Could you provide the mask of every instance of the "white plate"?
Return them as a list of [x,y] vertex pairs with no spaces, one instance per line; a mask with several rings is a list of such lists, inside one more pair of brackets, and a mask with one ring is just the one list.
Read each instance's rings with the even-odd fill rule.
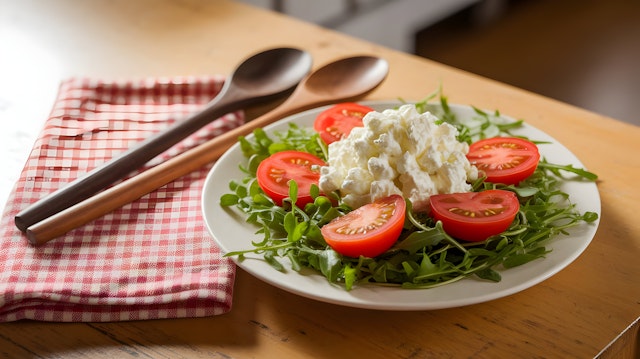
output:
[[[518,267],[500,271],[503,280],[497,283],[484,281],[471,277],[445,286],[428,289],[406,289],[365,284],[356,286],[350,291],[346,291],[342,286],[330,283],[322,275],[309,270],[300,273],[289,269],[285,272],[276,271],[258,255],[248,254],[244,261],[236,262],[238,266],[265,282],[290,292],[320,301],[355,307],[385,310],[429,310],[463,306],[488,301],[513,294],[535,285],[554,275],[571,263],[585,250],[594,236],[599,222],[591,224],[582,224],[571,229],[569,236],[558,235],[546,247],[553,250],[544,257]],[[214,239],[224,252],[243,250],[253,248],[251,242],[262,240],[262,236],[254,234],[258,228],[245,222],[245,215],[238,211],[222,208],[219,204],[220,196],[229,192],[228,183],[232,180],[241,180],[244,176],[237,166],[246,161],[237,143],[219,159],[207,176],[202,196],[202,208],[205,222]],[[540,145],[541,154],[551,162],[561,164],[573,164],[578,167],[585,168],[568,149],[540,130],[526,124],[513,133],[525,135],[534,140],[548,141],[553,143]],[[595,183],[574,181],[564,183],[562,189],[568,193],[580,212],[591,211],[600,214],[600,202],[599,193]],[[268,133],[287,130],[289,121],[311,128],[316,115],[325,107],[293,115],[265,128]],[[365,102],[376,110],[391,108],[400,104],[392,101],[381,102]],[[473,110],[468,106],[450,105],[458,116],[473,116]]]

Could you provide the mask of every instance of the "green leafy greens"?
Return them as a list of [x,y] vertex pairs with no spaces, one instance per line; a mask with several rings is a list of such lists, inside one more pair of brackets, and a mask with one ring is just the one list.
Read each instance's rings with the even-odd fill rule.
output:
[[[227,253],[226,256],[237,256],[241,261],[248,252],[261,254],[270,265],[281,271],[287,270],[281,259],[286,258],[290,261],[292,270],[299,271],[306,267],[318,271],[333,283],[343,283],[347,291],[360,282],[400,286],[407,288],[428,288],[440,286],[472,276],[495,282],[502,280],[498,269],[515,267],[545,256],[550,251],[544,246],[552,238],[581,223],[595,222],[599,216],[593,212],[579,213],[560,187],[565,172],[570,173],[579,180],[595,181],[596,174],[568,165],[556,165],[542,159],[533,175],[516,186],[489,183],[480,179],[473,184],[474,191],[498,188],[513,191],[518,195],[521,205],[518,215],[508,230],[481,242],[460,242],[444,232],[440,223],[421,213],[413,213],[409,201],[404,229],[397,243],[390,250],[375,258],[353,258],[342,256],[327,246],[320,232],[322,226],[337,217],[347,213],[352,209],[340,203],[340,197],[331,198],[319,194],[318,187],[312,187],[313,202],[302,208],[296,207],[297,187],[294,181],[290,182],[289,198],[280,207],[263,193],[256,181],[256,169],[261,160],[276,152],[290,149],[308,152],[326,160],[327,147],[314,131],[290,123],[288,131],[269,136],[261,129],[255,130],[252,140],[243,137],[239,139],[243,153],[248,160],[240,167],[246,175],[241,181],[233,181],[229,184],[230,192],[220,197],[220,204],[225,207],[235,207],[247,215],[246,221],[256,226],[261,241],[252,243],[254,247],[243,251]],[[471,143],[480,139],[509,134],[511,130],[522,126],[523,121],[504,121],[498,112],[492,114],[476,109],[473,119],[459,120],[449,106],[446,98],[438,91],[415,105],[420,112],[429,111],[458,129],[460,141]],[[428,102],[439,96],[439,107]]]

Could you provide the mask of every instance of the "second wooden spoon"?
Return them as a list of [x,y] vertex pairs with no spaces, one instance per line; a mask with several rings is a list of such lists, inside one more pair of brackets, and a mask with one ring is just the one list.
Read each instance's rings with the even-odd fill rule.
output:
[[388,64],[384,59],[368,56],[356,56],[342,59],[331,63],[317,70],[304,79],[287,100],[270,112],[247,123],[214,138],[204,143],[117,185],[27,228],[26,233],[29,242],[35,245],[44,243],[101,216],[125,205],[162,186],[207,164],[216,160],[236,142],[239,136],[250,134],[254,129],[265,126],[288,115],[318,106],[355,99],[376,88],[385,78],[388,72]]

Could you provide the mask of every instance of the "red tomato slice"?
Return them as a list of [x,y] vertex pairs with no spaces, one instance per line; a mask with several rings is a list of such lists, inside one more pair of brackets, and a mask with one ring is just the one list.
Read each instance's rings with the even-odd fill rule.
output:
[[504,190],[489,190],[481,192],[475,192],[433,195],[430,199],[431,217],[442,222],[443,230],[453,237],[468,241],[483,241],[489,237],[503,232],[510,226],[519,210],[518,198],[513,192]]
[[289,180],[295,180],[298,186],[298,196],[296,204],[301,207],[313,201],[309,191],[312,184],[318,184],[320,173],[319,166],[326,166],[325,162],[319,158],[311,154],[304,152],[291,150],[278,152],[263,160],[258,166],[256,175],[258,184],[265,193],[278,205],[282,205],[283,200],[289,196]]
[[321,228],[321,232],[328,245],[340,254],[351,257],[357,257],[361,256],[372,257],[378,256],[390,248],[397,240],[400,235],[404,225],[406,204],[402,196],[392,195],[358,208],[341,217],[336,218]]
[[496,137],[478,141],[470,145],[469,151],[467,157],[472,165],[474,165],[486,174],[488,182],[496,183],[511,184],[516,184],[530,176],[535,170],[540,159],[540,155],[537,146],[533,143],[524,139],[507,137]]
[[363,123],[362,118],[369,112],[373,111],[372,108],[354,103],[341,103],[330,108],[319,114],[314,123],[314,128],[319,134],[323,141],[327,144],[337,141],[347,136],[354,127],[362,127]]

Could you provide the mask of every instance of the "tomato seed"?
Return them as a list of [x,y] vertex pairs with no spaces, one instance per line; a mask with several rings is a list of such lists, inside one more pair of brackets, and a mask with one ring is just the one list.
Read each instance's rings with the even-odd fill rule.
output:
[[384,225],[393,215],[396,208],[394,204],[390,203],[384,203],[377,206],[380,212],[377,218],[376,218],[370,223],[364,226],[352,227],[352,223],[348,223],[342,226],[335,229],[335,232],[340,234],[347,235],[364,234],[370,231],[376,230],[378,228]]

